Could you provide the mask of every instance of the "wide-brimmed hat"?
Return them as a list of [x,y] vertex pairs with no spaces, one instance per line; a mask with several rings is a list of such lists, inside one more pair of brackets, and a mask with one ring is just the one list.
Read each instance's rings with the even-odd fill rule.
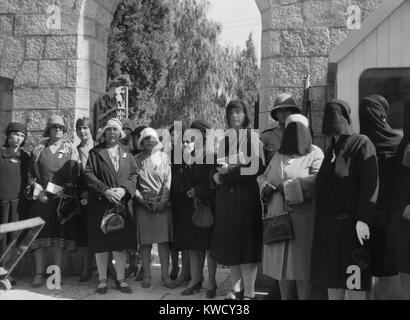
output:
[[121,121],[116,118],[113,118],[109,119],[104,127],[99,134],[97,138],[98,139],[99,139],[104,136],[106,130],[110,128],[116,128],[120,133],[120,139],[122,139],[126,137],[126,134],[122,128],[122,124]]
[[137,146],[138,150],[142,150],[144,149],[142,145],[143,140],[149,137],[153,137],[158,143],[160,142],[159,139],[158,135],[155,129],[151,128],[147,127],[149,128],[145,128],[141,133],[141,135],[137,143]]
[[63,118],[61,116],[57,115],[51,115],[48,119],[47,123],[43,136],[46,137],[49,135],[49,131],[52,126],[54,125],[58,125],[63,127],[64,129],[64,133],[66,132],[67,128]]
[[278,121],[277,114],[276,116],[276,111],[277,111],[281,109],[292,109],[294,113],[300,113],[302,108],[298,105],[297,105],[294,99],[290,94],[286,93],[281,93],[283,94],[278,95],[274,103],[274,107],[271,111],[271,116],[274,120]]

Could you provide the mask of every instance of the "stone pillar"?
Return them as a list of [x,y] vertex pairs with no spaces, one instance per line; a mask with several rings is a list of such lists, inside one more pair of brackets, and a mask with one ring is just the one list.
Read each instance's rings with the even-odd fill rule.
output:
[[260,126],[262,130],[275,125],[268,115],[273,105],[275,98],[279,93],[287,91],[294,95],[298,103],[301,103],[303,92],[303,80],[305,75],[311,74],[312,93],[313,123],[316,141],[319,146],[324,147],[324,143],[320,133],[321,129],[321,116],[326,99],[331,95],[332,88],[327,87],[327,76],[328,58],[330,51],[345,39],[349,31],[346,27],[347,10],[350,5],[358,5],[362,11],[362,20],[377,9],[384,0],[268,0],[255,0],[261,13],[262,19],[261,83],[260,94]]
[[[80,116],[91,116],[92,106],[100,94],[104,93],[106,87],[107,43],[108,31],[119,0],[0,0],[0,76],[14,80],[12,115],[13,120],[27,123],[29,131],[29,146],[40,141],[47,117],[54,112],[65,118],[72,136],[75,119]],[[54,10],[52,6],[59,8],[60,14]],[[4,129],[1,122],[0,131]]]
[[2,144],[5,138],[4,130],[12,118],[13,94],[14,81],[10,79],[6,78],[0,77],[0,128],[3,128],[0,131],[0,144]]

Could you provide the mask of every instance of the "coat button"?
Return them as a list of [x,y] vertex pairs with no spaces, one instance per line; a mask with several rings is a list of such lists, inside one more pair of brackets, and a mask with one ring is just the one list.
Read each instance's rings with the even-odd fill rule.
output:
[[335,218],[338,220],[346,220],[349,216],[346,214],[342,214],[340,215],[339,215]]

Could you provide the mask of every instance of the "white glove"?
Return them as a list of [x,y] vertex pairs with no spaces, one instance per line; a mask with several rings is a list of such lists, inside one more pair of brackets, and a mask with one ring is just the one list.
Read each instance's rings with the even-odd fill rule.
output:
[[370,239],[370,232],[369,228],[367,224],[361,221],[358,221],[356,225],[356,228],[357,236],[361,245],[365,245],[364,244],[363,240],[367,240]]

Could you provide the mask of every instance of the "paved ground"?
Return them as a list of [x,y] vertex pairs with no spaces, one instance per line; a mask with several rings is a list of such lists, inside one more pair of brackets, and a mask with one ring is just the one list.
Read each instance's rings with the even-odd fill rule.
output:
[[[78,283],[78,277],[67,278],[63,278],[63,284],[61,290],[49,290],[44,286],[38,289],[31,289],[30,284],[32,279],[28,278],[22,279],[18,279],[18,284],[8,291],[0,291],[0,300],[206,300],[205,296],[207,284],[207,281],[204,282],[203,288],[200,293],[192,296],[181,296],[180,293],[184,290],[184,286],[172,290],[162,287],[160,279],[160,268],[154,266],[152,269],[152,287],[148,289],[141,288],[141,282],[136,282],[133,278],[127,279],[130,286],[135,293],[128,295],[122,293],[115,289],[113,282],[109,282],[109,289],[106,295],[99,295],[95,293],[98,281],[97,275],[93,275],[92,280],[88,283],[82,284]],[[223,300],[225,296],[230,290],[229,269],[218,268],[217,279],[218,287],[216,300]],[[207,271],[205,267],[204,274],[205,279],[207,279]]]

